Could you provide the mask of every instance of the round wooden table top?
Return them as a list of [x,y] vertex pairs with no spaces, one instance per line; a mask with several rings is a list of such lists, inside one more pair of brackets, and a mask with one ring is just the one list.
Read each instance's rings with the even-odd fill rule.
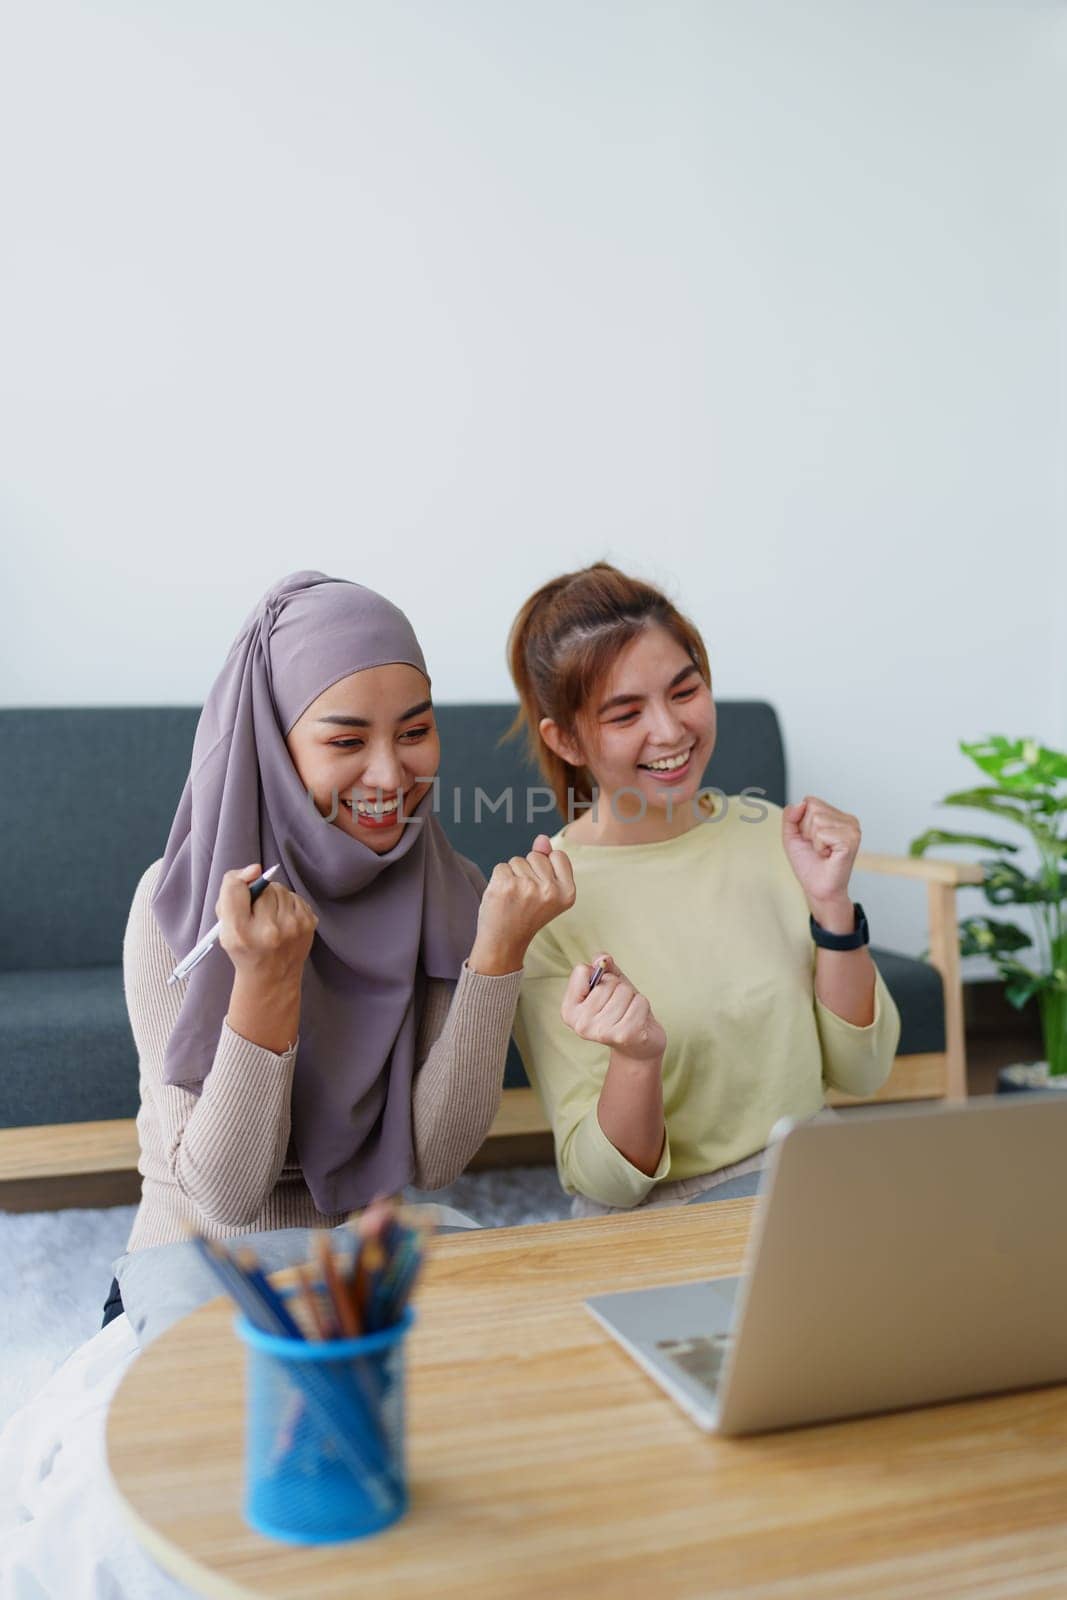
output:
[[1064,1595],[1067,1589],[1067,1388],[1044,1389],[742,1439],[703,1434],[595,1323],[582,1304],[587,1295],[738,1272],[754,1201],[747,1200],[457,1236],[438,1241],[421,1290],[408,1355],[410,1511],[399,1523],[367,1540],[322,1547],[289,1546],[256,1534],[243,1522],[244,1362],[229,1300],[217,1299],[168,1331],[133,1363],[112,1400],[106,1433],[110,1470],[133,1529],[160,1565],[204,1596],[301,1599],[450,1597],[454,1600],[559,1600],[567,1596],[754,1597],[770,1600]]

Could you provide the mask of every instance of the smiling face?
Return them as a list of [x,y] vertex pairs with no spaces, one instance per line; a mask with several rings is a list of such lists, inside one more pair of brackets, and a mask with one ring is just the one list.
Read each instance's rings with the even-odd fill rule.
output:
[[[584,711],[579,727],[579,745],[562,738],[554,723],[542,722],[541,730],[548,743],[574,765],[587,765],[605,801],[623,789],[637,790],[614,803],[615,818],[645,816],[645,822],[624,826],[618,842],[644,842],[644,836],[667,826],[668,831],[683,831],[698,818],[692,804],[716,742],[716,711],[710,688],[682,645],[664,627],[651,624],[620,652],[592,704]],[[601,833],[614,831],[608,807],[601,805]]]
[[397,820],[402,796],[402,814],[407,819],[429,789],[440,762],[440,746],[426,677],[413,666],[398,663],[366,669],[340,680],[311,703],[287,736],[286,745],[305,789],[311,792],[320,815],[328,817],[334,807],[334,792],[339,798],[333,824],[382,855],[399,843],[406,823]]

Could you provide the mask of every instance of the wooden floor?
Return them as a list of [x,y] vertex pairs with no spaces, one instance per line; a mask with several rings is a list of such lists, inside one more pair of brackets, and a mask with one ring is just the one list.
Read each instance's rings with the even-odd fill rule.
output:
[[1041,1057],[1041,1041],[1028,1034],[1021,1033],[983,1037],[968,1041],[967,1070],[968,1096],[992,1094],[996,1092],[996,1077],[1000,1067],[1020,1062],[1032,1061]]
[[1001,987],[995,980],[964,984],[964,1000],[968,1094],[972,1096],[996,1093],[996,1075],[1000,1067],[1020,1062],[1031,1062],[1043,1058],[1043,1048],[1037,1006],[1032,1002],[1020,1013],[1004,1000]]

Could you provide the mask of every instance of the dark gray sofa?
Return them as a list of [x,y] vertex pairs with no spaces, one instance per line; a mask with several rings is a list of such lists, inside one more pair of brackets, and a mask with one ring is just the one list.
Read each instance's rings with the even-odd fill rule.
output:
[[[120,707],[0,709],[0,827],[3,836],[5,913],[0,924],[0,1128],[133,1117],[138,1107],[137,1061],[123,1000],[120,948],[133,890],[143,869],[162,852],[188,767],[198,708]],[[442,746],[438,816],[455,845],[488,873],[497,861],[528,850],[536,831],[554,832],[560,820],[543,793],[530,801],[548,808],[526,820],[527,790],[541,787],[541,776],[525,764],[520,741],[498,743],[514,714],[513,705],[437,705]],[[785,759],[778,720],[772,707],[759,701],[718,704],[718,744],[704,780],[731,795],[753,787],[780,805],[786,801]],[[876,948],[873,953],[902,1015],[901,1057],[942,1051],[946,1048],[941,977],[927,964]],[[526,1084],[521,1062],[512,1045],[506,1081],[510,1087]],[[511,819],[488,806],[510,787],[515,795]],[[473,814],[477,787],[486,795],[477,826]]]

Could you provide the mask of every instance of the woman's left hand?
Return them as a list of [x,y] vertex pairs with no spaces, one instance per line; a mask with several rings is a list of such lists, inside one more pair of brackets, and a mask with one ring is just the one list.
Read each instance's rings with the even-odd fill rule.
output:
[[851,872],[861,841],[860,823],[855,816],[838,810],[816,796],[806,796],[803,801],[785,806],[782,817],[783,845],[793,871],[807,898],[810,910],[820,924],[827,927],[819,911],[829,914],[852,907],[848,889]]

